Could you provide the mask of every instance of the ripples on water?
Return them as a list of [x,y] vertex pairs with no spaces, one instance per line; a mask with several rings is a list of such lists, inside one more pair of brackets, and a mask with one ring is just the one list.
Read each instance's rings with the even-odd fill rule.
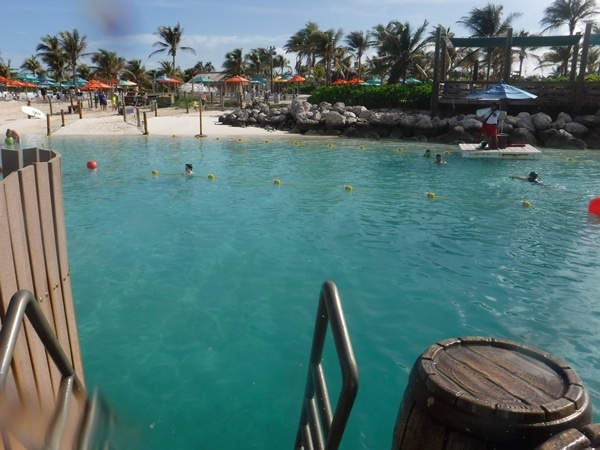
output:
[[[320,283],[331,278],[339,287],[361,374],[361,386],[342,448],[388,449],[399,404],[414,360],[426,347],[443,338],[465,335],[483,335],[518,340],[546,350],[571,363],[586,383],[596,405],[600,405],[600,386],[597,381],[600,319],[598,261],[600,222],[586,213],[589,200],[600,193],[600,153],[546,151],[540,161],[499,161],[462,159],[458,153],[446,156],[449,165],[441,167],[422,157],[424,145],[404,145],[404,153],[394,144],[332,140],[307,141],[253,142],[145,138],[78,142],[53,138],[51,145],[62,153],[70,259],[87,383],[100,386],[130,427],[122,438],[128,448],[280,448],[292,446],[298,419]],[[525,175],[535,169],[547,184],[547,188],[509,179],[509,175]],[[186,162],[193,162],[197,178],[179,176]],[[84,169],[88,159],[99,161],[97,174]],[[455,148],[432,146],[433,154]],[[523,208],[522,200],[531,201],[532,208]],[[208,172],[216,175],[216,181],[207,181]],[[335,369],[331,355],[325,364]]]

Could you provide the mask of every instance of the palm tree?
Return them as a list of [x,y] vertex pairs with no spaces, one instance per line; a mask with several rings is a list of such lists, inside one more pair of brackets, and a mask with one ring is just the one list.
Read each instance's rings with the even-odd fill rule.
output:
[[65,69],[67,62],[60,45],[60,42],[57,36],[47,35],[41,38],[41,43],[36,46],[37,54],[46,65],[56,81],[60,81],[64,79]]
[[343,30],[339,29],[336,31],[332,29],[324,31],[313,32],[309,39],[313,43],[315,50],[315,54],[321,57],[320,63],[324,65],[325,69],[325,79],[326,85],[331,85],[332,66],[335,65],[340,57],[339,50],[339,43],[343,35]]
[[596,0],[555,0],[544,11],[544,17],[540,20],[539,24],[545,27],[542,32],[562,27],[567,25],[569,31],[569,35],[573,35],[576,27],[579,22],[587,20],[592,20],[599,12],[596,4]]
[[112,79],[118,79],[119,75],[125,66],[125,59],[117,56],[117,53],[102,49],[101,49],[91,55],[91,60],[94,65],[94,75],[102,80],[108,81]]
[[36,57],[32,55],[31,57],[26,59],[22,65],[20,67],[21,69],[26,70],[34,74],[34,75],[38,75],[43,73],[43,68],[40,62]]
[[7,78],[11,78],[13,74],[13,70],[11,67],[11,61],[7,59],[6,65],[3,61],[0,61],[0,76],[6,77]]
[[371,32],[369,31],[364,32],[360,31],[353,31],[346,36],[345,41],[347,45],[347,48],[352,55],[352,56],[356,58],[358,66],[357,69],[359,78],[364,77],[363,71],[361,66],[362,58],[366,51],[370,48],[371,44]]
[[137,59],[133,59],[128,61],[127,61],[124,72],[127,76],[127,78],[136,83],[140,86],[147,86],[151,84],[151,80],[148,74],[146,69],[143,65],[141,60]]
[[[578,23],[587,19],[591,20],[599,12],[596,4],[596,0],[556,0],[544,10],[544,17],[540,20],[539,24],[545,27],[542,32],[562,27],[567,26],[569,31],[569,35],[573,35],[576,27]],[[562,64],[563,75],[566,75],[568,71],[568,63],[571,56],[572,47],[568,46],[569,52],[564,55],[565,58]]]
[[93,69],[89,66],[86,64],[79,64],[78,68],[77,69],[77,76],[83,79],[88,80],[92,79],[93,77]]
[[[531,51],[536,47],[523,46],[523,47],[518,48],[515,52],[519,60],[519,64],[518,77],[520,78],[522,75],[523,64],[525,59],[530,56]],[[531,35],[526,31],[522,30],[517,33],[516,37],[527,37]]]
[[563,46],[552,46],[549,51],[540,56],[534,55],[539,64],[534,68],[537,69],[551,68],[553,71],[553,77],[564,76],[568,71],[568,64],[570,52],[570,48]]
[[181,76],[178,70],[172,65],[171,61],[162,60],[164,61],[159,61],[160,67],[159,71],[161,74],[166,76],[170,78],[180,78]]
[[174,28],[161,26],[158,29],[154,34],[159,37],[159,40],[153,44],[153,47],[158,47],[158,50],[153,51],[149,56],[149,58],[156,54],[166,52],[172,56],[172,66],[176,68],[176,55],[178,50],[189,51],[195,55],[196,53],[193,48],[179,45],[181,44],[182,35],[184,30],[181,28],[180,23],[178,23]]
[[[457,23],[461,24],[470,31],[472,32],[471,37],[482,38],[496,37],[506,35],[508,29],[512,27],[512,23],[515,19],[520,17],[522,13],[511,13],[502,21],[503,10],[503,6],[497,5],[493,5],[488,3],[485,7],[472,9],[468,16],[463,16]],[[487,70],[487,79],[489,79],[492,66],[495,58],[498,65],[498,60],[502,55],[502,51],[489,46],[489,48],[485,49]]]
[[273,66],[276,68],[280,69],[280,75],[283,75],[286,69],[290,69],[287,71],[291,74],[293,69],[289,66],[290,62],[290,61],[283,56],[278,54],[273,57]]
[[223,66],[226,75],[229,76],[243,75],[246,70],[244,59],[242,55],[242,50],[240,47],[229,52],[225,56],[225,61],[223,62]]
[[408,22],[403,24],[397,21],[390,21],[387,26],[379,25],[374,28],[373,35],[375,38],[375,45],[378,50],[378,57],[382,59],[390,68],[389,73],[388,83],[395,84],[402,78],[406,78],[406,73],[410,66],[415,64],[417,55],[421,53],[423,49],[430,41],[423,38],[424,33],[429,23],[425,20],[419,28],[413,32],[412,28]]
[[244,60],[248,71],[248,74],[252,76],[260,76],[270,78],[269,74],[270,70],[271,59],[271,55],[269,50],[265,48],[257,48],[252,50],[244,56]]
[[67,68],[71,69],[72,77],[75,79],[78,62],[80,58],[87,55],[85,51],[87,47],[86,37],[85,35],[81,36],[76,28],[72,33],[65,31],[59,32],[59,42],[65,58],[67,62]]
[[312,69],[315,65],[317,49],[316,48],[316,43],[314,39],[314,34],[321,32],[317,24],[313,22],[308,22],[305,27],[290,37],[284,47],[287,53],[296,53],[296,58],[295,71],[299,74],[306,73],[307,71],[303,69],[302,61],[306,60],[305,68]]

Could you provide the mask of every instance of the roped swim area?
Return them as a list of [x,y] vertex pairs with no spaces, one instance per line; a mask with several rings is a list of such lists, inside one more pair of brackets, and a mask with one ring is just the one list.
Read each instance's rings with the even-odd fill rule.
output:
[[[398,408],[414,361],[432,343],[454,336],[496,336],[547,349],[573,366],[589,390],[593,405],[599,405],[600,389],[595,378],[600,362],[594,354],[599,347],[596,266],[600,221],[587,213],[587,205],[596,194],[600,155],[592,151],[572,152],[546,150],[539,161],[467,160],[452,146],[430,146],[433,154],[444,153],[445,167],[423,157],[425,144],[338,140],[262,140],[103,139],[101,148],[93,139],[72,140],[53,137],[49,143],[61,153],[70,266],[87,386],[98,386],[128,426],[122,441],[144,448],[277,448],[293,446],[314,319],[316,288],[326,279],[334,280],[339,288],[361,376],[361,387],[340,448],[390,448]],[[526,175],[534,169],[544,181],[544,187],[513,180],[509,176]],[[181,177],[186,163],[193,163],[195,177]],[[92,159],[98,163],[97,171],[89,171],[85,165]]]

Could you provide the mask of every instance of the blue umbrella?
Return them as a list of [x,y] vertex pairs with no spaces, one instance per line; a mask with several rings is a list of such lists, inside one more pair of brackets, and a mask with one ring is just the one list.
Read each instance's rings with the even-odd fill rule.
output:
[[197,76],[191,80],[191,83],[211,83],[214,81],[210,78],[202,75],[198,75],[200,76]]
[[491,86],[486,89],[469,94],[466,98],[471,99],[491,100],[498,99],[513,99],[517,100],[537,98],[537,95],[528,92],[513,86],[507,84],[503,82]]
[[381,86],[382,82],[380,78],[375,78],[377,77],[373,78],[372,78],[366,81],[364,84],[375,86]]

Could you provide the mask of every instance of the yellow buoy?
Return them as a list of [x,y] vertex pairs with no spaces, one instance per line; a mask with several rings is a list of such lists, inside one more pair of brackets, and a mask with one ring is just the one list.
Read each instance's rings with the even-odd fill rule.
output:
[[453,154],[449,151],[445,151],[445,155],[450,155]]
[[158,171],[154,169],[153,171],[152,169],[152,173],[153,175],[157,175],[158,173]]
[[330,144],[329,142],[328,147],[332,147],[335,145],[331,143]]
[[242,138],[238,138],[238,142],[242,142],[243,141]]
[[427,192],[427,198],[435,198],[435,194],[432,192]]
[[568,160],[570,161],[574,161],[574,158],[573,157],[569,157]]
[[531,205],[531,203],[529,201],[525,200],[522,202],[522,206],[525,207],[530,207]]
[[351,185],[346,185],[345,184],[344,189],[348,191],[352,191],[352,189],[353,189]]
[[210,180],[214,180],[215,178],[216,177],[212,174],[208,174],[208,179]]
[[278,179],[274,179],[273,182],[275,185],[280,185],[281,183],[282,182]]
[[220,140],[219,136],[218,138],[217,136],[216,140]]
[[174,134],[171,136],[174,138],[176,138],[176,135]]
[[362,145],[361,144],[360,149],[365,149],[365,147],[366,146]]
[[269,140],[265,140],[265,144],[266,142],[267,144],[271,142]]
[[300,145],[299,142],[295,141],[297,142],[294,142],[295,147],[296,146]]

